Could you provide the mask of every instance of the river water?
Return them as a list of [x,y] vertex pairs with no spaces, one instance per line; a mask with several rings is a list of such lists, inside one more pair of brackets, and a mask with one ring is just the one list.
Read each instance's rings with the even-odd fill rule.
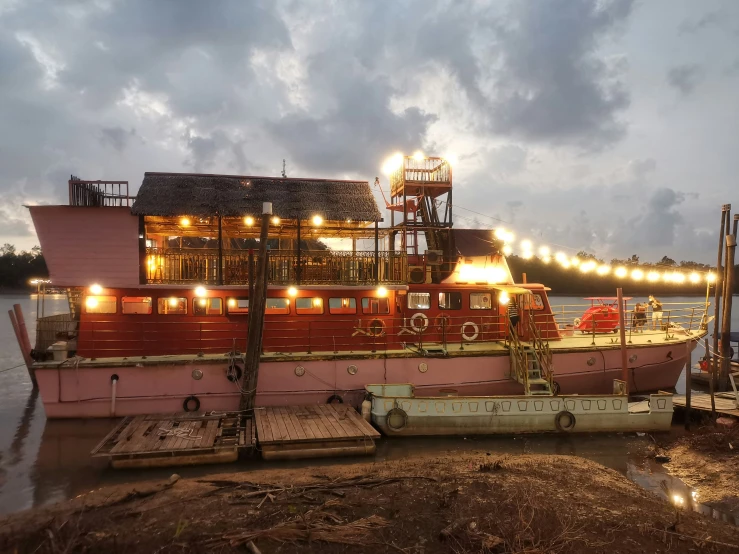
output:
[[[21,304],[32,342],[34,341],[37,302],[35,295],[0,295],[0,514],[17,511],[68,499],[103,485],[170,476],[173,470],[114,471],[106,467],[106,461],[90,459],[89,453],[105,434],[115,426],[118,420],[46,420],[40,398],[34,393],[7,314],[14,304]],[[620,472],[641,485],[659,493],[659,480],[670,477],[662,475],[661,467],[645,459],[650,440],[631,434],[518,437],[382,439],[379,443],[375,460],[397,459],[425,454],[485,450],[491,452],[559,454],[572,454],[590,459]],[[231,472],[263,467],[264,463],[258,460],[251,460],[238,464],[192,468],[178,468],[177,472],[186,477],[218,472]],[[68,312],[66,296],[46,296],[43,315],[51,315]],[[368,458],[358,458],[333,461],[271,462],[270,467],[299,467],[332,463],[364,463]],[[584,304],[580,297],[556,297],[551,299],[554,306]],[[673,297],[663,301],[703,303],[704,297]],[[739,329],[739,310],[734,310],[731,327]]]

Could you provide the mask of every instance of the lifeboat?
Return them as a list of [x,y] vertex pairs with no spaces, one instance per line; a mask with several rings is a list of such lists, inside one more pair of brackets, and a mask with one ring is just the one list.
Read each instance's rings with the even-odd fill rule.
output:
[[[575,330],[584,333],[604,333],[617,332],[619,328],[618,297],[588,297],[584,300],[591,300],[591,307],[584,312],[581,317],[576,318],[574,322]],[[624,297],[623,300],[630,300],[632,297]]]

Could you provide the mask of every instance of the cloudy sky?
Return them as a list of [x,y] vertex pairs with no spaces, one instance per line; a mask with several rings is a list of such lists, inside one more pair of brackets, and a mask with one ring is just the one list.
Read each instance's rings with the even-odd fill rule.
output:
[[28,249],[37,242],[24,204],[64,202],[70,173],[89,179],[128,180],[136,189],[146,171],[185,171],[277,176],[285,158],[289,176],[375,179],[385,158],[396,151],[459,156],[455,171],[455,223],[461,227],[495,227],[501,219],[521,238],[593,253],[607,259],[638,254],[644,261],[670,257],[714,263],[721,203],[739,204],[739,2],[732,1],[526,0],[511,1],[353,0],[227,0],[212,2],[197,0],[0,0],[0,240]]

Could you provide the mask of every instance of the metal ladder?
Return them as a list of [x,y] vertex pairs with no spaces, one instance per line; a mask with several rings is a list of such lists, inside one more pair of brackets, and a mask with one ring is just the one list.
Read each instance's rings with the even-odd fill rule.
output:
[[551,380],[546,378],[542,373],[542,368],[540,362],[540,357],[534,347],[530,345],[524,345],[519,339],[515,329],[509,322],[509,335],[510,337],[509,348],[511,368],[511,377],[518,382],[522,384],[526,395],[553,396],[552,384]]

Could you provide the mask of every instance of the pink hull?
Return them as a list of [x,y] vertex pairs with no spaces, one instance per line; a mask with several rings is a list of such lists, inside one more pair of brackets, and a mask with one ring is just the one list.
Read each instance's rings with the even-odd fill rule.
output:
[[[374,383],[414,383],[418,395],[438,395],[445,389],[452,389],[460,395],[484,395],[523,394],[522,386],[509,378],[509,356],[502,354],[494,356],[434,358],[343,359],[263,362],[260,367],[257,404],[262,406],[325,403],[334,393],[351,405],[359,406],[364,397],[364,385]],[[184,365],[38,369],[36,373],[47,416],[51,418],[83,418],[110,417],[183,411],[183,401],[190,396],[198,397],[201,411],[238,410],[239,394],[237,385],[226,378],[226,364],[191,363]],[[607,394],[613,391],[613,379],[621,379],[620,352],[613,350],[563,352],[554,355],[555,378],[563,394]],[[630,349],[629,391],[633,393],[674,388],[688,355],[685,343]],[[111,376],[118,375],[113,412]],[[202,379],[192,377],[195,370],[202,371]],[[298,366],[305,368],[301,377],[295,373]]]

